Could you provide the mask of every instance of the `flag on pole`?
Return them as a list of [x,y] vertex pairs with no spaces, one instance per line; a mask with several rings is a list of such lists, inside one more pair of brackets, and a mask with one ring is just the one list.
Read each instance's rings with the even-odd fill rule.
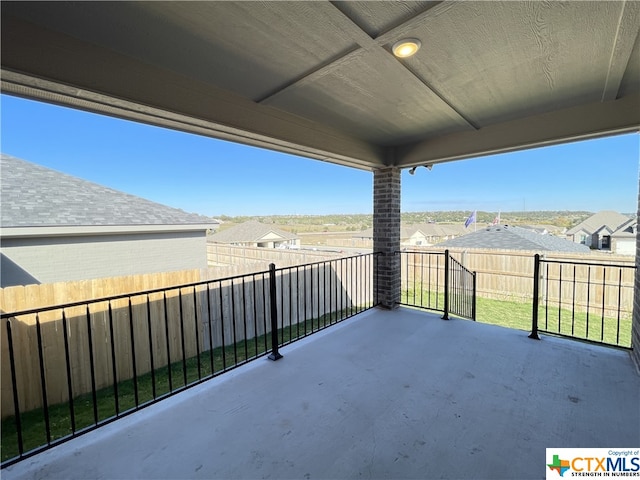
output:
[[500,223],[500,210],[498,214],[496,217],[495,217],[492,223],[492,225],[496,225]]
[[470,225],[476,222],[476,211],[474,211],[467,219],[465,222],[465,228],[466,228]]

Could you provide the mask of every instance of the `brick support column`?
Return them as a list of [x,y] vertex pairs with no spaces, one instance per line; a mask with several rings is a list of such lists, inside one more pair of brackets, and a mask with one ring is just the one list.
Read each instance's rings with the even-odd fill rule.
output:
[[374,272],[374,290],[378,295],[378,300],[381,307],[391,309],[396,308],[400,300],[401,280],[400,259],[396,252],[400,251],[400,218],[401,190],[401,172],[399,168],[391,167],[374,171],[373,205],[373,224],[374,252],[380,252],[383,254],[377,257],[377,268]]
[[[636,266],[634,288],[634,303],[632,325],[632,331],[631,340],[633,349],[632,353],[632,357],[639,371],[640,371],[640,230],[638,228],[636,238],[636,251],[635,264]],[[640,222],[640,177],[639,179],[639,192],[637,218]]]

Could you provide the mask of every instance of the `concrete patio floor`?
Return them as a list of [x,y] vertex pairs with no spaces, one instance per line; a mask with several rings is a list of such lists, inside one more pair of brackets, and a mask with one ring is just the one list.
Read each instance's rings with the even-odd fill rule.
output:
[[538,341],[528,339],[525,332],[455,319],[444,321],[436,315],[401,307],[395,311],[371,310],[280,350],[284,357],[276,363],[264,358],[1,471],[2,479],[205,478],[236,479],[448,478],[453,479],[540,479],[545,477],[545,447],[640,447],[640,378],[627,352],[547,336]]

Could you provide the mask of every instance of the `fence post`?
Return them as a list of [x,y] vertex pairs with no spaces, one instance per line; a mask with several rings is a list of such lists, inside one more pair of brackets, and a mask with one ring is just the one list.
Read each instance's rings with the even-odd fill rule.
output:
[[450,275],[449,266],[450,268],[449,261],[449,251],[447,248],[444,253],[445,253],[444,270],[444,313],[442,319],[445,320],[449,320],[449,280]]
[[275,264],[270,262],[269,269],[270,301],[270,310],[271,332],[272,353],[270,354],[268,358],[275,361],[283,357],[278,350],[278,341],[277,318],[277,301],[276,278]]
[[532,326],[532,330],[528,338],[540,340],[538,333],[538,320],[539,298],[540,262],[540,255],[535,253],[534,260],[533,287],[533,295]]

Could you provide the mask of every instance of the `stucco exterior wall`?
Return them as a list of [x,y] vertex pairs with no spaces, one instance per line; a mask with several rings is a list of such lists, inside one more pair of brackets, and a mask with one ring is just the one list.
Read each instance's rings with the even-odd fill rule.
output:
[[1,263],[1,287],[34,283],[46,283],[138,274],[163,272],[201,268],[207,268],[205,232],[191,231],[193,232],[156,232],[152,233],[50,237],[46,238],[3,238],[0,250],[2,254]]

